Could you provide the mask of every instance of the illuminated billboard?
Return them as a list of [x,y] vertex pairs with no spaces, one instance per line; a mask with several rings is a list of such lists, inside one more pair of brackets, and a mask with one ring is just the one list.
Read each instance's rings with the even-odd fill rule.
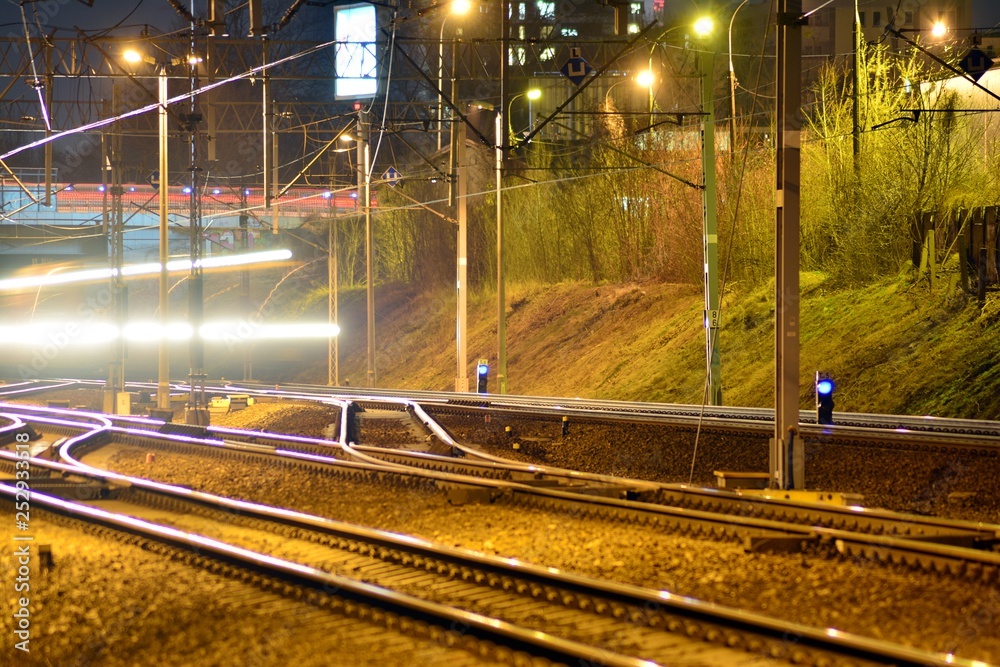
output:
[[335,37],[337,42],[335,64],[335,94],[338,99],[365,98],[374,97],[377,91],[376,12],[374,6],[368,3],[334,7]]

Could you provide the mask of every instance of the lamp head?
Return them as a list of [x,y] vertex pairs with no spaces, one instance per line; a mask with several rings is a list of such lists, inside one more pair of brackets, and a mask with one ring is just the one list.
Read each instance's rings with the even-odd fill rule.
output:
[[530,100],[536,100],[540,98],[542,94],[541,90],[537,88],[533,88],[526,91],[526,97]]
[[452,0],[450,7],[451,14],[462,15],[468,13],[470,10],[472,5],[471,0]]
[[933,24],[931,31],[931,35],[935,38],[939,39],[944,37],[947,32],[947,28],[946,24],[941,21],[938,21]]
[[697,36],[701,38],[709,37],[714,32],[715,28],[714,20],[711,17],[705,16],[696,20],[693,26],[694,31]]
[[640,86],[646,88],[652,88],[655,82],[655,75],[650,69],[646,69],[639,72],[636,76],[636,83]]
[[129,48],[124,51],[122,56],[125,61],[129,63],[138,63],[143,61],[143,56],[140,52],[133,48]]

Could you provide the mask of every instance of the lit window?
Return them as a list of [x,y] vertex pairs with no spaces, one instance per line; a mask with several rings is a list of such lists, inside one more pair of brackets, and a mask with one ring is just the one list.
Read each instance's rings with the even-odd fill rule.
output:
[[544,39],[545,38],[549,38],[552,34],[553,30],[553,26],[549,25],[541,26],[539,32],[539,36]]
[[520,25],[522,26],[518,26],[518,38],[523,41],[526,37],[526,29],[524,25]]
[[517,7],[518,9],[518,20],[524,21],[526,17],[526,7],[525,3],[518,3]]
[[630,10],[632,14],[643,14],[643,3],[630,3]]
[[627,28],[629,34],[635,34],[639,32],[639,28],[638,24],[633,24],[629,23]]
[[518,47],[510,49],[509,54],[508,62],[510,66],[519,65],[524,65],[526,61],[526,49],[523,47]]
[[578,30],[574,28],[561,28],[561,35],[564,37],[574,37],[578,36]]
[[540,19],[555,19],[555,2],[546,2],[542,0],[538,0],[537,5]]
[[543,49],[539,55],[539,60],[544,62],[554,59],[555,53],[555,49],[552,47],[548,47]]

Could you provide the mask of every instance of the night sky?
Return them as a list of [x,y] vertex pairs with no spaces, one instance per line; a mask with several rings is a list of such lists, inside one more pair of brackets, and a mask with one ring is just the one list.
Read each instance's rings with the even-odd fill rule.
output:
[[[30,20],[32,11],[37,11],[39,22],[44,26],[70,29],[77,27],[86,30],[106,29],[121,22],[122,27],[133,26],[138,30],[143,24],[150,24],[163,31],[181,27],[184,23],[179,14],[164,0],[93,0],[93,7],[89,7],[80,0],[58,0],[54,2],[27,4]],[[1000,0],[973,0],[973,25],[968,27],[987,28],[1000,24]],[[1,23],[6,31],[19,26],[19,11],[9,4],[2,12],[4,19]],[[195,0],[195,16],[202,16],[206,13],[205,0]],[[191,8],[191,0],[182,0],[183,6]]]

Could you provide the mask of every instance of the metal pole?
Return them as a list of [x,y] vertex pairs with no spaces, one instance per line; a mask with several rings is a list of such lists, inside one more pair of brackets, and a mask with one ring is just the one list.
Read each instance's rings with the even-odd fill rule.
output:
[[279,150],[278,121],[279,115],[274,112],[275,107],[272,98],[271,105],[271,124],[272,158],[272,176],[270,186],[269,196],[272,207],[272,230],[275,235],[279,232],[279,207],[277,194],[280,190],[279,185]]
[[[51,205],[53,169],[53,148],[51,140],[44,145],[44,194],[43,203],[46,207]],[[46,40],[45,49],[45,59],[46,69],[44,89],[46,112],[51,114],[53,89],[53,55],[54,47]],[[50,138],[52,134],[51,123],[46,123],[45,138]]]
[[[249,269],[245,267],[240,272],[240,311],[250,324],[253,316],[250,304],[250,276]],[[241,212],[239,218],[239,223],[241,235],[241,249],[246,253],[249,243],[249,237],[247,205],[246,188],[240,187],[240,204]],[[252,343],[250,338],[243,338],[243,380],[247,381],[252,379]]]
[[509,76],[508,59],[510,55],[510,0],[502,0],[501,7],[500,103],[497,109],[495,134],[496,138],[496,206],[497,232],[497,307],[498,329],[498,371],[497,376],[498,392],[505,395],[507,386],[506,349],[505,279],[504,268],[504,236],[502,182],[506,151],[506,138],[504,112],[509,92]]
[[169,177],[168,164],[168,120],[166,102],[168,98],[166,66],[161,64],[158,77],[159,109],[159,259],[160,264],[159,287],[160,335],[158,353],[157,407],[161,409],[170,409],[169,383],[170,375],[168,341],[166,336],[169,313],[169,276],[167,266],[169,258],[168,202]]
[[448,16],[446,15],[442,21],[439,38],[438,47],[438,88],[439,92],[437,110],[437,150],[441,151],[443,142],[443,50],[443,35]]
[[703,237],[705,306],[704,323],[706,334],[706,366],[711,405],[722,405],[721,365],[718,341],[719,323],[719,291],[717,213],[715,154],[715,120],[713,86],[713,76],[715,53],[707,51],[699,54],[699,62],[701,78],[701,104],[703,113],[702,134],[703,200]]
[[[192,330],[192,335],[189,345],[190,366],[189,371],[189,397],[185,418],[187,424],[206,425],[210,422],[205,399],[204,343],[200,334],[204,308],[202,256],[203,258],[201,208],[197,161],[198,127],[200,120],[196,98],[191,96],[187,117],[183,119],[189,134],[190,186],[189,204],[190,258],[191,262],[188,285],[189,319]],[[197,64],[194,26],[192,23],[189,62],[190,70],[189,74],[190,90],[197,90]]]
[[733,62],[732,32],[735,19],[737,12],[745,5],[748,0],[743,0],[736,8],[731,17],[728,33],[728,58],[730,93],[730,106],[729,129],[730,139],[729,148],[731,153],[735,153],[736,117],[736,106],[735,97],[737,85]]
[[[115,258],[115,234],[109,223],[110,217],[107,186],[110,166],[108,134],[102,131],[101,136],[101,173],[102,189],[102,233],[107,234],[109,246],[110,267],[112,274],[109,285],[111,304],[110,312],[114,318],[116,299],[115,293],[117,276]],[[122,337],[119,331],[119,336],[111,343],[111,354],[108,366],[108,374],[103,395],[103,412],[116,415],[115,404],[117,369],[117,346]],[[103,112],[108,116],[113,115],[105,101]],[[115,84],[112,80],[112,100],[115,94]],[[114,106],[112,101],[111,110]]]
[[[339,326],[338,307],[338,294],[339,290],[338,279],[338,232],[334,215],[331,211],[328,229],[328,323]],[[338,336],[331,336],[328,340],[328,372],[327,385],[332,386],[339,386],[339,355]],[[331,207],[334,199],[331,194]]]
[[[458,224],[457,237],[457,302],[456,335],[457,369],[455,391],[460,392],[469,392],[467,344],[467,311],[468,307],[467,292],[467,171],[465,157],[466,129],[464,123],[452,123],[452,149],[455,155],[455,170],[457,191],[456,202],[456,216]],[[457,81],[453,76],[452,99],[457,100]]]
[[[265,212],[271,205],[272,194],[271,169],[273,131],[273,112],[271,96],[271,86],[267,69],[262,74],[262,169],[264,204]],[[262,65],[266,65],[268,61],[269,45],[267,35],[262,35]],[[272,222],[273,233],[277,233],[278,221],[276,217]]]
[[364,119],[364,108],[358,110],[358,197],[364,213],[366,236],[366,284],[367,306],[367,386],[373,389],[376,385],[375,350],[375,335],[373,249],[373,234],[370,201],[370,157],[367,125]]
[[855,171],[859,170],[860,164],[858,158],[860,151],[860,96],[859,92],[861,59],[861,39],[863,34],[859,23],[858,2],[854,0],[853,43],[852,92],[853,122],[852,141]]
[[777,17],[777,105],[776,272],[776,380],[775,431],[771,446],[770,466],[773,486],[783,489],[804,487],[804,448],[798,434],[799,404],[799,268],[801,77],[801,28],[802,0],[780,0]]

